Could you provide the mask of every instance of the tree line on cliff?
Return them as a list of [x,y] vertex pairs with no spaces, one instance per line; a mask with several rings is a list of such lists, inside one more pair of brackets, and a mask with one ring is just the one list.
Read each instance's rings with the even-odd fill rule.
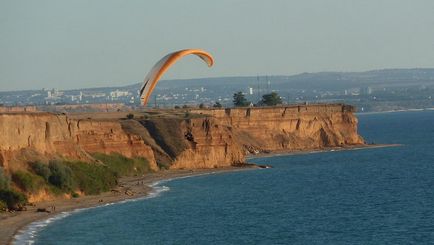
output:
[[235,107],[257,106],[273,106],[277,105],[282,104],[282,100],[280,96],[276,92],[272,92],[268,94],[263,95],[261,100],[260,100],[255,104],[254,104],[246,99],[244,94],[240,91],[238,92],[233,94],[233,103]]

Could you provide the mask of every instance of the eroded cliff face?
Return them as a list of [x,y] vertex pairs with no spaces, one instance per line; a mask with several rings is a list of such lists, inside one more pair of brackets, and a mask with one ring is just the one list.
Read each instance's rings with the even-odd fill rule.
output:
[[241,144],[239,144],[229,126],[220,124],[220,122],[214,118],[208,117],[203,118],[198,118],[183,120],[178,124],[179,131],[181,149],[177,154],[172,154],[172,161],[170,168],[213,168],[227,166],[244,163],[244,151]]
[[326,147],[335,147],[364,144],[363,140],[357,133],[357,120],[353,113],[353,107],[342,105],[314,105],[310,106],[300,106],[255,108],[189,110],[190,117],[158,116],[145,119],[72,119],[65,115],[58,115],[47,113],[0,113],[0,164],[7,169],[19,168],[20,163],[34,158],[62,156],[68,158],[93,161],[89,153],[99,152],[108,154],[114,152],[130,157],[139,156],[147,158],[151,163],[151,167],[157,171],[158,167],[169,168],[213,168],[243,163],[245,154],[274,151],[311,150]]
[[65,157],[71,159],[77,159],[87,161],[91,161],[94,159],[88,154],[94,152],[109,153],[114,152],[119,153],[128,157],[138,156],[147,158],[150,162],[151,168],[157,169],[152,149],[148,145],[144,144],[140,137],[128,134],[123,130],[118,120],[71,120],[65,115],[58,115],[47,113],[8,113],[4,114],[0,114],[0,164],[7,169],[20,169],[25,161],[31,161],[43,158],[50,159],[56,157]]
[[363,138],[357,134],[357,118],[353,115],[354,108],[350,106],[337,104],[339,105],[322,105],[278,107],[262,108],[242,108],[219,110],[194,110],[195,113],[208,114],[220,121],[222,125],[230,126],[235,136],[242,145],[250,152],[263,152],[283,150],[287,151],[296,150],[305,150],[320,149],[326,147],[340,147],[364,144]]
[[229,126],[220,124],[214,117],[203,117],[189,119],[181,118],[156,118],[145,120],[126,120],[122,121],[123,127],[128,133],[139,135],[145,143],[153,149],[155,157],[160,167],[165,168],[187,169],[204,168],[212,168],[228,166],[243,163],[245,152],[240,144],[236,140]]

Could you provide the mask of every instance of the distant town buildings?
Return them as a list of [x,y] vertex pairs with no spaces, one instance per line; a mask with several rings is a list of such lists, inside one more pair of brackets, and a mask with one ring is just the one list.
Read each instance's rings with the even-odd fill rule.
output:
[[125,97],[130,95],[130,92],[128,91],[115,90],[115,91],[110,92],[110,96],[112,99],[116,99],[121,97]]
[[[327,85],[328,81],[317,80],[318,82],[310,81],[310,77],[297,83],[291,82],[287,78],[267,77],[258,77],[244,78],[227,78],[234,80],[223,81],[223,77],[218,81],[209,80],[205,82],[201,80],[193,80],[186,83],[178,82],[161,82],[156,88],[147,106],[152,107],[170,107],[187,105],[192,106],[198,105],[211,106],[217,101],[224,106],[232,106],[233,94],[239,91],[243,92],[247,100],[256,104],[265,93],[277,92],[287,104],[308,102],[313,103],[348,103],[366,111],[411,107],[412,108],[426,108],[433,107],[434,84],[425,81],[415,84],[411,82],[401,83],[381,82],[358,84],[351,80],[343,83],[340,79],[333,82],[338,84]],[[71,90],[47,89],[22,91],[0,92],[0,105],[8,106],[45,105],[51,106],[100,104],[113,103],[121,103],[128,107],[134,107],[141,106],[139,91],[142,84],[139,83],[135,85],[116,88],[95,88]]]

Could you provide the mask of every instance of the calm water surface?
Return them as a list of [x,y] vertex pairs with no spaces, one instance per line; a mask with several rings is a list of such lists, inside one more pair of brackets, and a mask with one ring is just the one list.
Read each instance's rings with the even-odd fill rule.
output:
[[275,168],[212,175],[176,180],[162,184],[169,190],[154,198],[82,211],[50,223],[32,238],[36,244],[428,244],[434,242],[434,111],[422,112],[413,112],[358,115],[360,132],[368,142],[383,143],[402,143],[402,147],[383,148],[254,159],[253,162],[270,164]]

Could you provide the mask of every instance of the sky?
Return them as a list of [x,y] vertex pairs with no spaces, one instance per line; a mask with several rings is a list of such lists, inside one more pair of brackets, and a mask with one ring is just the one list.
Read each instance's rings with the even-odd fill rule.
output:
[[215,65],[210,69],[195,57],[191,56],[181,60],[164,75],[163,79],[177,79],[207,77],[273,75],[291,75],[306,72],[335,71],[361,71],[388,68],[434,68],[434,1],[430,0],[224,0],[207,1],[201,0],[116,0],[77,0],[71,1],[49,0],[0,0],[0,91],[51,88],[63,89],[129,85],[141,81],[152,66],[167,53],[186,48],[199,48],[210,52],[215,58]]

